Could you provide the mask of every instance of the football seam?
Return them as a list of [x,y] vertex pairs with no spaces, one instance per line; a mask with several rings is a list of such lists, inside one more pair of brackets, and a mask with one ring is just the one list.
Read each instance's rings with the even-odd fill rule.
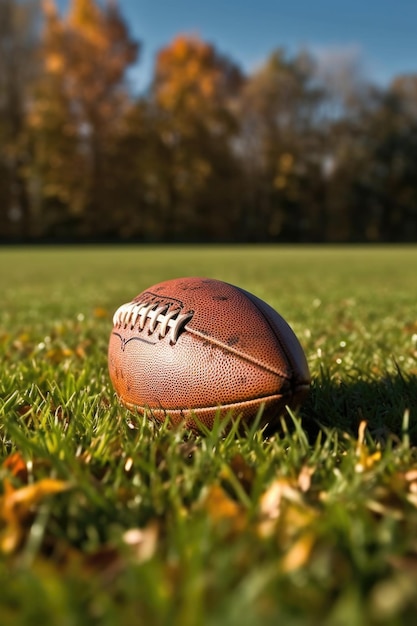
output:
[[[283,352],[286,358],[286,360],[292,371],[290,375],[285,377],[287,380],[292,381],[292,374],[294,374],[296,370],[294,366],[294,356],[288,348],[285,342],[273,325],[254,299],[251,298],[252,294],[243,290],[238,288],[243,293],[248,296],[250,300],[257,310],[262,316],[265,320],[271,330]],[[291,332],[295,333],[294,332],[291,327],[283,317],[283,320],[288,326]]]
[[[235,355],[244,360],[264,370],[277,376],[282,379],[290,381],[292,377],[288,375],[245,353],[240,351],[233,347],[226,344],[187,325],[186,325],[183,330],[194,335],[205,342],[209,343],[225,351]],[[281,343],[277,337],[280,347]],[[285,355],[287,357],[286,352]]]
[[200,412],[216,410],[229,410],[237,407],[244,409],[246,405],[259,404],[273,400],[282,399],[293,394],[291,390],[287,393],[281,394],[272,394],[248,400],[238,401],[226,404],[222,403],[218,404],[191,408],[184,407],[180,408],[166,408],[161,406],[157,407],[152,407],[149,405],[141,405],[129,402],[123,400],[123,405],[130,410],[135,409],[138,411],[148,411],[152,413],[179,414],[187,413],[196,414]]

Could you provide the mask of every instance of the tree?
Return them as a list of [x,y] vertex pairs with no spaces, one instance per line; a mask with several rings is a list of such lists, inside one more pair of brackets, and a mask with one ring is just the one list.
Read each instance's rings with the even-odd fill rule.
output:
[[417,183],[416,172],[417,152],[417,75],[397,77],[382,96],[378,107],[369,121],[369,133],[372,140],[372,159],[375,191],[379,198],[380,209],[376,225],[378,237],[386,241],[417,241]]
[[[345,239],[356,241],[415,241],[417,237],[417,186],[415,172],[415,163],[417,159],[417,77],[409,76],[396,78],[387,89],[369,89],[367,95],[353,113],[338,121],[333,128],[335,165],[329,183],[329,197],[335,222],[338,215],[343,224],[342,232]],[[334,227],[330,234],[334,237],[336,231]]]
[[60,17],[52,0],[45,3],[45,26],[42,39],[44,71],[37,85],[30,118],[34,153],[32,176],[37,181],[40,192],[40,202],[47,210],[47,222],[52,230],[59,225],[63,231],[57,234],[68,234],[68,227],[83,237],[101,236],[114,231],[113,210],[120,189],[114,175],[114,165],[118,160],[118,147],[123,129],[124,119],[130,103],[124,79],[126,70],[137,57],[138,45],[129,38],[127,28],[114,2],[101,7],[92,0],[72,0],[67,17]]
[[277,50],[268,59],[265,64],[248,79],[240,104],[241,133],[240,144],[242,158],[246,172],[247,190],[246,229],[248,238],[259,239],[287,239],[296,240],[308,237],[318,229],[316,212],[321,209],[323,151],[320,112],[323,93],[315,81],[313,60],[307,53],[301,53],[293,59],[287,57],[282,50]]
[[237,66],[217,52],[215,47],[195,37],[180,36],[158,54],[151,96],[153,127],[155,135],[154,155],[158,168],[158,176],[154,190],[161,208],[165,238],[185,238],[189,236],[218,239],[229,236],[238,217],[234,206],[232,189],[236,181],[237,162],[232,151],[232,142],[237,130],[233,106],[242,81],[242,76]]
[[39,14],[37,2],[18,3],[11,0],[0,0],[0,210],[1,236],[25,237],[31,235],[30,204],[29,193],[24,174],[28,161],[25,138],[26,126],[26,112],[30,86],[39,69],[35,52],[38,41]]

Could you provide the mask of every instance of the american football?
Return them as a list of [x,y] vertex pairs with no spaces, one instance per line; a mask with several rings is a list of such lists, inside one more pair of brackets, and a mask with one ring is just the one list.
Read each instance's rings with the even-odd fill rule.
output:
[[285,320],[267,303],[241,288],[215,279],[190,277],[165,281],[151,287],[117,309],[114,315],[108,353],[109,374],[116,393],[122,404],[133,412],[160,421],[169,418],[173,424],[183,423],[188,428],[198,431],[200,422],[211,429],[216,415],[225,416],[231,414],[249,423],[263,410],[260,426],[279,419],[286,407],[297,408],[305,398],[310,387],[310,373],[304,352],[296,336]]

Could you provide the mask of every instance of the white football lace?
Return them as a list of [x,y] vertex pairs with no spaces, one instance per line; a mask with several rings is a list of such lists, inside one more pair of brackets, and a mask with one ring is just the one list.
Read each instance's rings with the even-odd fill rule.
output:
[[193,312],[182,313],[180,308],[169,310],[169,305],[152,302],[130,302],[120,306],[116,311],[113,317],[113,325],[119,327],[123,326],[126,328],[129,324],[132,331],[137,322],[141,331],[144,328],[146,321],[150,319],[149,330],[150,333],[154,333],[159,323],[158,334],[159,338],[164,338],[170,330],[170,342],[176,343],[179,333],[193,316]]

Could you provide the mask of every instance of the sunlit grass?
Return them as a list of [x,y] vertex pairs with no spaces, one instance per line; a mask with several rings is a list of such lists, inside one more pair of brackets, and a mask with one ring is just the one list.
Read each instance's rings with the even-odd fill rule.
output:
[[[416,610],[417,554],[415,531],[417,520],[417,326],[415,278],[417,250],[410,248],[211,248],[157,247],[10,249],[0,250],[2,306],[0,314],[0,477],[3,493],[0,506],[0,624],[163,624],[251,625],[258,624],[413,624]],[[208,275],[238,284],[271,303],[291,323],[306,351],[313,378],[312,394],[298,415],[288,415],[280,432],[266,439],[259,430],[225,434],[221,424],[201,438],[135,420],[116,403],[107,374],[107,344],[114,308],[154,283],[180,275]]]

